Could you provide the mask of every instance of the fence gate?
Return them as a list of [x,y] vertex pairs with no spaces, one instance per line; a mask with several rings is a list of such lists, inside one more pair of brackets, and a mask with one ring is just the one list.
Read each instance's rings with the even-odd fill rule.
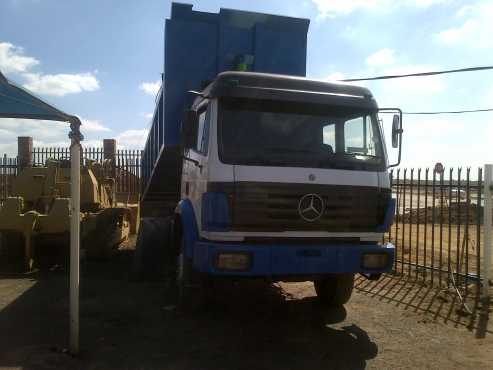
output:
[[413,278],[425,280],[433,285],[441,287],[451,287],[464,296],[471,293],[479,295],[483,244],[483,214],[484,198],[482,194],[483,178],[482,169],[448,169],[440,173],[427,169],[397,169],[390,172],[393,196],[397,199],[396,216],[394,223],[385,238],[396,246],[395,273]]

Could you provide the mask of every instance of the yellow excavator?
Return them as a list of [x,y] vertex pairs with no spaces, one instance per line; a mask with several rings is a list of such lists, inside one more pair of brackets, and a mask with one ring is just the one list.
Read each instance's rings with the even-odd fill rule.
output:
[[[6,260],[8,265],[17,269],[30,270],[41,260],[46,261],[55,250],[68,256],[70,220],[70,161],[49,159],[43,167],[25,167],[14,180],[12,188],[12,196],[7,199],[0,211],[0,229],[1,239],[0,244],[1,258]],[[114,249],[136,231],[138,215],[138,204],[131,205],[117,203],[115,195],[115,178],[117,170],[110,159],[102,162],[86,160],[86,164],[81,167],[81,190],[80,194],[81,214],[81,247],[88,258],[108,258]]]

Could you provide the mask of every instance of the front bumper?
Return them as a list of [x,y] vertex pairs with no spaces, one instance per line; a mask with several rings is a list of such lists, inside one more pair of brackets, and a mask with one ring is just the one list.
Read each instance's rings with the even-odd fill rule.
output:
[[[193,261],[194,267],[197,271],[211,275],[258,277],[293,276],[300,275],[319,275],[339,273],[353,273],[376,274],[388,272],[392,269],[395,256],[395,247],[389,243],[382,245],[375,244],[331,245],[304,245],[274,244],[264,245],[237,243],[216,243],[207,241],[200,241],[195,243],[193,250]],[[216,264],[218,253],[249,253],[251,260],[249,268],[244,271],[232,271],[217,269]],[[376,269],[367,269],[362,266],[363,256],[369,253],[387,254],[387,266]]]

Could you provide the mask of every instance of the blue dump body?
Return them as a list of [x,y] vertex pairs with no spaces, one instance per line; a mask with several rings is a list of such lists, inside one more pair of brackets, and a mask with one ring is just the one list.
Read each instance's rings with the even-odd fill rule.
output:
[[165,31],[165,55],[163,88],[158,99],[152,127],[144,153],[144,190],[153,180],[153,171],[161,158],[163,148],[180,145],[180,128],[183,111],[189,107],[194,97],[186,92],[190,90],[200,90],[206,82],[213,80],[220,72],[231,70],[243,70],[302,76],[306,75],[306,54],[309,20],[226,9],[221,9],[218,14],[194,11],[192,5],[172,3],[171,18],[166,20]]
[[183,111],[191,102],[192,96],[185,94],[189,90],[200,90],[206,81],[212,81],[220,72],[245,68],[252,71],[304,76],[306,72],[306,52],[308,20],[223,9],[217,14],[193,11],[191,5],[173,3],[172,8],[171,19],[166,20],[165,37],[165,50],[164,83],[165,88],[164,141],[165,145],[179,145],[179,125]]

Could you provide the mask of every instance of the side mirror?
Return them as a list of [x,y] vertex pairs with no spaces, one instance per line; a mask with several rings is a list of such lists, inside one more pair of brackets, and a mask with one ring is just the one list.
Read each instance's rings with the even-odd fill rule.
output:
[[391,133],[392,147],[394,148],[398,148],[398,159],[396,163],[388,166],[388,168],[395,167],[399,165],[401,161],[402,145],[402,135],[403,131],[402,126],[402,111],[398,108],[381,108],[378,113],[384,113],[388,114],[390,113],[394,113],[392,123],[392,135]]
[[190,149],[196,147],[198,123],[198,116],[196,110],[188,110],[184,112],[182,123],[182,135],[183,145],[185,149]]
[[400,115],[396,114],[393,116],[392,127],[392,146],[393,148],[397,148],[399,147],[400,135],[401,137],[403,131],[401,125]]

